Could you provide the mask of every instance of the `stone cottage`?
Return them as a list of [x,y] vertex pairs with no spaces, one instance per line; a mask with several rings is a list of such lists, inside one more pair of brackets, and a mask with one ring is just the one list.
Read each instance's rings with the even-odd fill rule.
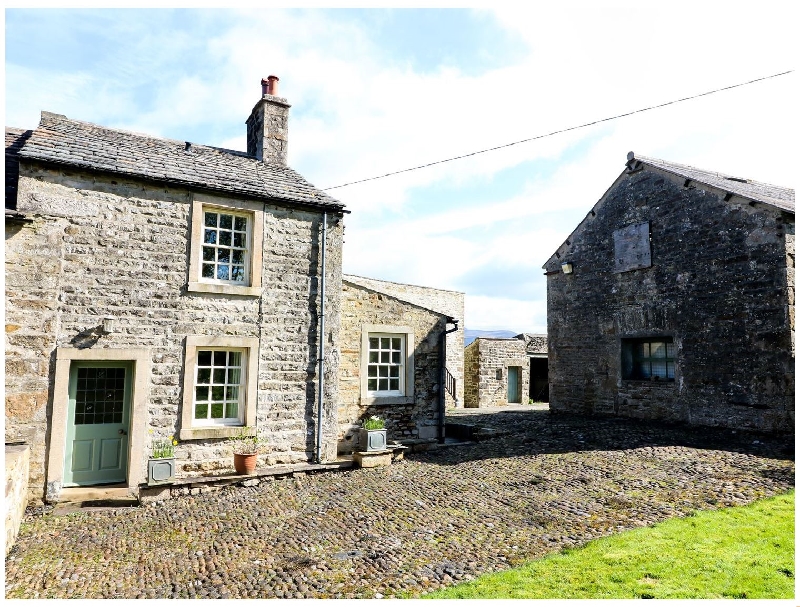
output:
[[638,155],[629,154],[625,169],[546,264],[551,411],[611,415],[740,429],[787,432],[794,431],[794,190]]
[[[26,441],[30,447],[30,484],[33,497],[57,500],[63,487],[117,483],[134,493],[144,480],[152,440],[174,436],[180,439],[176,452],[178,475],[188,476],[231,467],[230,451],[222,440],[248,426],[264,433],[270,442],[261,464],[327,461],[336,457],[342,242],[344,206],[306,181],[286,165],[289,103],[277,93],[277,77],[262,81],[262,92],[247,122],[247,153],[114,130],[44,111],[35,130],[6,129],[6,441]],[[324,346],[324,392],[319,399],[320,341]],[[324,337],[318,334],[324,305]]]
[[464,404],[468,408],[479,408],[548,401],[548,360],[546,335],[523,333],[510,338],[478,337],[464,349]]
[[[463,402],[463,335],[464,293],[377,280],[344,274],[341,309],[339,403],[338,411],[340,452],[351,452],[357,439],[357,429],[365,418],[375,415],[386,421],[388,438],[405,444],[437,440],[444,436],[444,408],[461,406]],[[443,380],[446,390],[439,391]]]

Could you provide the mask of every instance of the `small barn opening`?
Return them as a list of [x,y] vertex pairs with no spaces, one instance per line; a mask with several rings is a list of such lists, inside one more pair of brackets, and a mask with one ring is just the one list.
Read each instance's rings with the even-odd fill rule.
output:
[[529,398],[534,402],[549,402],[548,357],[531,357],[530,362]]

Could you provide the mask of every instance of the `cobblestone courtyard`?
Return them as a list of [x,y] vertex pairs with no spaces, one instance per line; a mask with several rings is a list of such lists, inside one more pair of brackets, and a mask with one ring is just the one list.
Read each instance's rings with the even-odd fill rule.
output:
[[776,439],[727,430],[675,428],[619,420],[553,416],[544,410],[521,408],[497,413],[459,412],[448,420],[493,427],[502,434],[478,443],[413,455],[387,468],[354,470],[272,481],[253,487],[232,487],[219,492],[174,499],[154,506],[78,513],[58,517],[47,511],[28,512],[15,547],[6,560],[6,598],[247,598],[367,598],[418,595],[596,538],[703,509],[745,504],[794,487],[794,438]]

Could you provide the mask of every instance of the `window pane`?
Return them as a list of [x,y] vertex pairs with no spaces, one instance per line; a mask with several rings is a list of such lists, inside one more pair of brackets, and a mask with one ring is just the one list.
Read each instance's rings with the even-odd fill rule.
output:
[[229,280],[229,266],[225,265],[220,265],[217,269],[217,279],[222,280]]
[[675,347],[674,343],[668,343],[666,344],[667,352],[667,357],[670,358],[675,358]]
[[399,379],[390,379],[389,382],[389,389],[392,390],[399,390]]
[[390,361],[390,352],[386,351],[384,351],[380,353],[381,357],[380,363],[389,363]]
[[214,278],[215,272],[213,264],[203,264],[202,269],[202,278]]
[[207,261],[211,262],[215,261],[215,248],[211,247],[203,247],[202,250],[203,257],[203,261]]
[[377,377],[378,373],[377,369],[378,369],[377,365],[369,365],[368,368],[368,377],[373,378]]
[[232,250],[232,256],[231,261],[238,265],[244,265],[244,251],[238,250]]
[[211,391],[211,399],[215,401],[220,401],[224,399],[224,390],[225,390],[224,386],[212,386]]
[[231,230],[233,223],[233,219],[232,215],[224,214],[220,214],[220,221],[219,225],[221,229]]
[[235,232],[233,236],[233,247],[244,248],[246,247],[246,234],[238,232]]
[[222,419],[224,415],[224,403],[220,402],[214,402],[211,406],[211,419]]
[[238,402],[228,402],[227,405],[227,409],[226,418],[234,418],[238,417]]
[[377,350],[379,347],[379,339],[377,338],[369,338],[369,346],[370,350]]
[[212,229],[206,229],[204,235],[204,244],[216,244],[217,240],[217,231]]
[[199,403],[195,405],[195,419],[207,419],[208,415],[208,403]]
[[197,374],[197,384],[209,384],[211,377],[211,369],[207,368],[199,368]]
[[400,343],[400,338],[392,338],[392,349],[397,350],[399,350],[401,346]]
[[219,248],[221,249],[217,249],[217,262],[222,263],[230,263],[230,253],[231,253],[229,249],[225,249]]
[[205,214],[205,226],[212,227],[216,227],[217,225],[218,216],[217,213],[207,212]]
[[666,366],[667,372],[666,370],[667,376],[666,374],[667,379],[674,379],[675,375],[675,371],[674,364],[673,362],[668,362],[667,361]]
[[383,378],[388,377],[388,368],[384,366],[380,366],[378,369],[379,373],[379,375],[378,373],[379,378]]
[[213,356],[214,362],[214,366],[225,366],[227,358],[227,351],[214,351]]
[[213,374],[213,384],[225,384],[226,370],[223,368],[219,369],[214,369]]
[[196,401],[208,401],[208,396],[209,388],[206,386],[197,386],[195,389],[196,394],[195,395]]
[[368,382],[368,390],[372,391],[376,391],[377,389],[377,380],[375,379],[369,379]]
[[378,352],[369,352],[369,363],[375,363],[379,362],[378,357]]
[[234,367],[241,366],[241,362],[242,354],[241,352],[228,352],[228,366]]
[[378,382],[379,386],[378,390],[388,390],[388,379],[379,379]]
[[400,364],[401,362],[401,357],[400,352],[393,352],[392,355],[392,363],[396,364]]
[[389,349],[390,345],[390,339],[388,338],[381,338],[380,341],[380,348],[383,349]]
[[664,358],[666,353],[665,342],[653,342],[650,344],[651,352],[651,357],[656,358]]
[[652,360],[652,376],[661,379],[666,378],[666,362],[659,360]]
[[230,385],[237,386],[240,384],[241,372],[241,368],[229,368],[227,372],[227,383]]
[[227,386],[226,391],[226,401],[238,401],[239,395],[239,386]]
[[399,376],[399,367],[393,366],[394,367],[389,367],[389,377],[392,378],[398,378]]
[[203,350],[197,352],[197,362],[199,366],[210,366],[212,358],[212,352]]
[[231,232],[223,231],[219,231],[219,245],[229,247],[231,246]]

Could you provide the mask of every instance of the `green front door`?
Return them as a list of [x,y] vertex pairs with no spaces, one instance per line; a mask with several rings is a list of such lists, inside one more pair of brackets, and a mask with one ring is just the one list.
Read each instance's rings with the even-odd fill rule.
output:
[[72,363],[70,370],[69,393],[69,405],[64,472],[64,486],[76,486],[123,482],[127,480],[127,463],[131,386],[133,368],[132,363],[123,361],[83,361]]
[[508,366],[508,389],[507,394],[509,403],[520,403],[520,367],[512,366]]

